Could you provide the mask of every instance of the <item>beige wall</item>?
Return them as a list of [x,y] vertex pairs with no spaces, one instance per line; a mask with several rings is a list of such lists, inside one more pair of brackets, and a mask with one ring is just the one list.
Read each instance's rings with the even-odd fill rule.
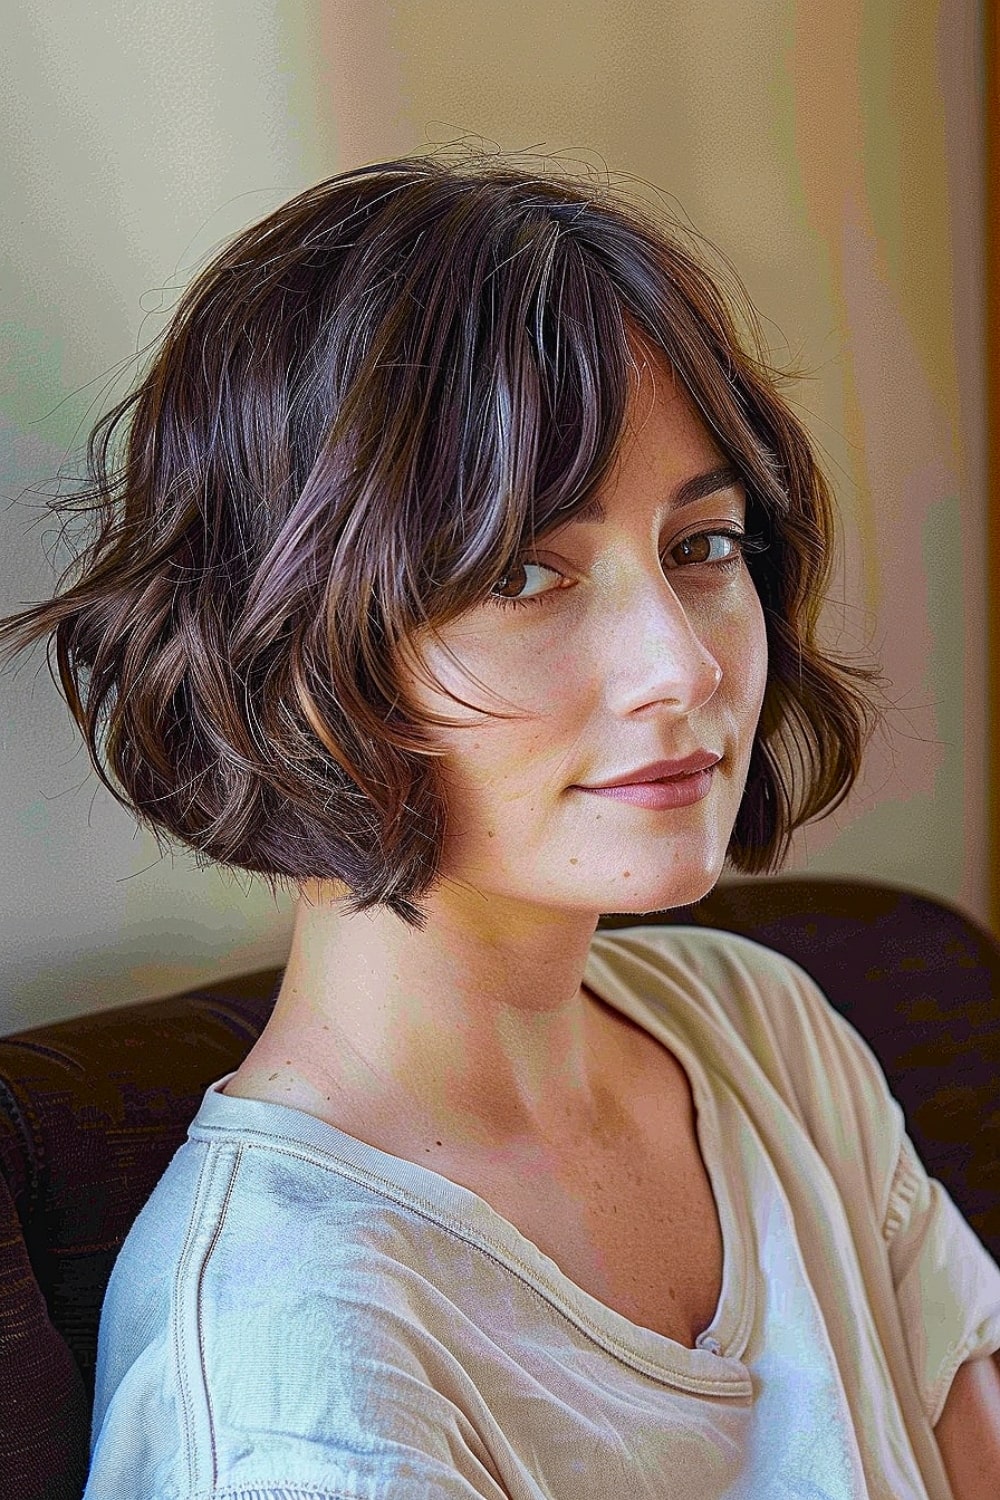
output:
[[[321,175],[466,136],[608,171],[647,201],[681,213],[734,264],[762,318],[775,360],[802,364],[814,373],[790,392],[817,443],[843,512],[843,555],[825,619],[826,641],[841,652],[879,651],[896,705],[853,796],[832,818],[799,834],[787,868],[881,877],[936,894],[987,920],[985,800],[985,410],[982,338],[982,51],[979,7],[942,3],[702,0],[694,5],[438,1],[434,4],[294,0],[65,1],[10,9],[0,98],[5,138],[5,369],[0,386],[3,487],[0,614],[46,595],[69,556],[31,485],[54,474],[128,377],[122,363],[160,329],[179,288],[218,241]],[[0,1033],[282,960],[290,931],[291,898],[274,905],[261,883],[198,870],[185,850],[165,859],[95,778],[38,650],[0,678]]]

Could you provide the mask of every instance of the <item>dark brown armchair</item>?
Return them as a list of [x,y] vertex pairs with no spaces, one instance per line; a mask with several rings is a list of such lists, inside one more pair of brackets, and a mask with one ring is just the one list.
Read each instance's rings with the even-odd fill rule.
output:
[[[0,1037],[0,1485],[5,1500],[80,1500],[86,1480],[99,1313],[113,1262],[134,1219],[185,1136],[208,1084],[237,1067],[263,1028],[278,992],[282,970],[278,968],[241,976],[163,999],[132,1004]],[[968,916],[936,898],[884,883],[822,877],[792,876],[721,884],[698,904],[650,916],[605,917],[602,927],[654,922],[700,924],[745,934],[799,962],[872,1046],[906,1115],[908,1129],[931,1175],[940,1179],[990,1252],[1000,1259],[1000,942]]]

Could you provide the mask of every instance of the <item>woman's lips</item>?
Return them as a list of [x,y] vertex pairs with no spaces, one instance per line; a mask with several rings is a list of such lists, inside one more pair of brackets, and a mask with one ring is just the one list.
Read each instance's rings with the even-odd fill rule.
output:
[[649,782],[635,783],[613,787],[577,787],[576,789],[591,795],[596,795],[631,804],[635,806],[659,810],[684,806],[700,801],[706,796],[711,788],[715,765],[702,771]]

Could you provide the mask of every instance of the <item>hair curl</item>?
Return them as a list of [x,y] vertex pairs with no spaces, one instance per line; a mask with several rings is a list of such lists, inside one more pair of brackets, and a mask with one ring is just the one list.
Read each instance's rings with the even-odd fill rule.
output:
[[790,376],[767,365],[752,308],[753,355],[742,344],[720,285],[671,230],[603,184],[478,158],[462,162],[415,156],[347,171],[315,185],[232,238],[185,290],[140,384],[94,426],[87,443],[87,486],[52,508],[96,512],[99,532],[58,580],[80,571],[66,591],[0,622],[15,651],[54,634],[62,690],[102,782],[141,822],[190,846],[198,858],[282,881],[340,880],[353,912],[381,904],[418,929],[427,918],[416,902],[438,875],[447,808],[426,716],[408,702],[397,674],[406,642],[477,604],[526,545],[585,505],[612,467],[626,421],[631,329],[668,360],[723,452],[745,478],[748,529],[766,535],[768,548],[747,558],[765,618],[770,670],[744,792],[726,858],[750,875],[780,867],[796,827],[834,811],[850,791],[878,716],[861,684],[882,680],[877,670],[835,659],[814,640],[835,539],[832,500],[804,429],[777,390]]

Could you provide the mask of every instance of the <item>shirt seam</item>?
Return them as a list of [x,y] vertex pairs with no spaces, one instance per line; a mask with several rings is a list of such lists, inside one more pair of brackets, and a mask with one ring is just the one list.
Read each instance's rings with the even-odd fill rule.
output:
[[[196,1203],[201,1210],[208,1203],[214,1204],[214,1225],[196,1263],[195,1254],[199,1239],[205,1228],[201,1212],[192,1213],[174,1277],[172,1320],[172,1342],[180,1395],[188,1485],[196,1485],[199,1465],[194,1384],[189,1375],[189,1362],[196,1359],[209,1442],[209,1454],[213,1486],[218,1476],[218,1458],[212,1403],[205,1365],[202,1313],[202,1292],[205,1272],[219,1239],[231,1200],[243,1153],[243,1146],[238,1142],[224,1144],[207,1142],[206,1158],[202,1166],[196,1191]],[[189,1355],[187,1340],[192,1293],[195,1354]],[[218,1171],[228,1173],[223,1183],[220,1205],[215,1178]],[[190,1267],[194,1273],[194,1286],[183,1293]]]
[[270,1478],[265,1483],[257,1484],[252,1482],[234,1486],[213,1487],[208,1490],[202,1490],[190,1496],[188,1500],[268,1500],[280,1490],[282,1494],[282,1500],[367,1500],[355,1491],[333,1490],[311,1486],[281,1479]]
[[909,1151],[904,1133],[901,1139],[895,1167],[891,1179],[881,1231],[885,1243],[890,1246],[906,1221],[919,1187],[919,1179]]
[[355,1491],[321,1489],[289,1482],[279,1479],[269,1479],[265,1484],[259,1485],[252,1483],[200,1491],[189,1496],[187,1500],[272,1500],[281,1492],[280,1500],[370,1500],[369,1496],[362,1495]]

